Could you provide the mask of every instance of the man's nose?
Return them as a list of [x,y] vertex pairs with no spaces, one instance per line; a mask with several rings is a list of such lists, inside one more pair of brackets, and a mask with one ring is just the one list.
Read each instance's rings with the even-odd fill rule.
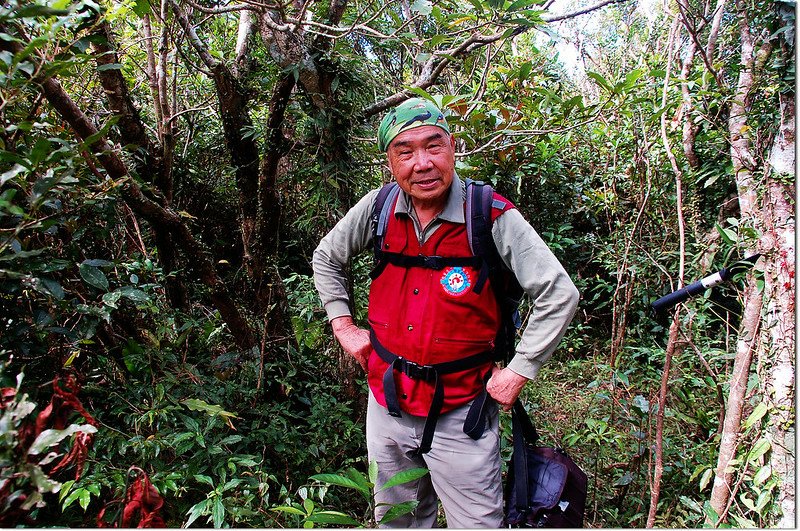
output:
[[430,156],[427,152],[427,150],[422,149],[415,152],[414,169],[416,171],[424,171],[429,169],[432,165],[432,161]]

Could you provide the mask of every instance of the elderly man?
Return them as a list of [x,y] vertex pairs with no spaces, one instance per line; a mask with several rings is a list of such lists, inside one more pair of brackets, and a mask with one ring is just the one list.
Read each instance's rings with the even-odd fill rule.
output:
[[[508,200],[495,193],[492,202],[491,238],[503,263],[533,301],[533,311],[511,362],[502,370],[493,363],[492,350],[502,323],[493,277],[487,281],[471,250],[465,213],[466,186],[455,173],[455,140],[440,109],[428,100],[413,98],[392,109],[381,122],[378,133],[379,148],[387,154],[387,166],[400,188],[391,198],[379,247],[380,265],[373,274],[368,307],[369,330],[358,327],[352,319],[344,271],[349,259],[374,245],[377,189],[364,196],[322,240],[312,256],[315,282],[338,342],[367,372],[369,391],[366,434],[369,459],[377,461],[376,516],[378,522],[392,504],[415,499],[419,502],[413,512],[388,523],[393,527],[435,527],[440,499],[450,528],[501,527],[503,515],[497,403],[508,411],[527,381],[532,380],[557,346],[576,310],[579,295],[567,273],[539,236]],[[417,481],[378,491],[381,485],[400,471],[423,466],[431,473]],[[480,400],[486,393],[495,400]]]

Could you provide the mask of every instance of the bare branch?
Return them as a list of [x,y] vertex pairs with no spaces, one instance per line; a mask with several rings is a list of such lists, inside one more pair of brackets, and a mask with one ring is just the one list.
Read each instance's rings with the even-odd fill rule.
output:
[[210,14],[221,14],[239,11],[251,11],[257,9],[277,9],[281,7],[277,4],[257,2],[250,0],[242,0],[242,4],[236,4],[215,8],[209,8],[201,5],[191,0],[181,0],[195,9],[202,12]]
[[171,5],[175,14],[176,18],[188,37],[190,42],[206,66],[213,71],[220,65],[219,61],[213,57],[204,43],[198,36],[193,26],[186,15],[175,0],[166,0]]
[[549,23],[557,22],[577,17],[597,10],[608,5],[627,2],[631,0],[603,0],[602,2],[577,11],[561,15],[550,17],[544,17],[543,20]]

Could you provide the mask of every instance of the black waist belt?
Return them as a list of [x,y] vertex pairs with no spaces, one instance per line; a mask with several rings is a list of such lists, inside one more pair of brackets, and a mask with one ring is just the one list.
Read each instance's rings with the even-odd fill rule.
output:
[[[394,377],[394,371],[400,372],[415,380],[421,380],[434,383],[434,394],[424,427],[422,440],[416,454],[424,454],[430,450],[436,424],[444,402],[444,387],[440,376],[459,372],[478,367],[492,360],[493,351],[489,350],[461,359],[429,365],[420,365],[388,351],[378,340],[375,332],[371,328],[370,333],[371,344],[380,358],[389,365],[383,376],[383,387],[388,413],[396,418],[402,416],[399,404]],[[476,441],[481,436],[485,428],[485,410],[487,394],[485,389],[474,400],[464,424],[464,432]],[[488,379],[488,372],[484,379]]]

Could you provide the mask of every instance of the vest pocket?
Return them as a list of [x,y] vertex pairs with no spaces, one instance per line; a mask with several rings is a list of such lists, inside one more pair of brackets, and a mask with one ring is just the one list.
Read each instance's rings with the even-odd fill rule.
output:
[[385,322],[378,321],[368,317],[368,321],[370,325],[373,329],[381,330],[385,330],[389,328],[389,324]]
[[493,348],[494,339],[488,340],[482,340],[459,338],[451,338],[437,337],[433,339],[436,344],[449,345],[462,348],[467,347],[481,347],[485,349]]

